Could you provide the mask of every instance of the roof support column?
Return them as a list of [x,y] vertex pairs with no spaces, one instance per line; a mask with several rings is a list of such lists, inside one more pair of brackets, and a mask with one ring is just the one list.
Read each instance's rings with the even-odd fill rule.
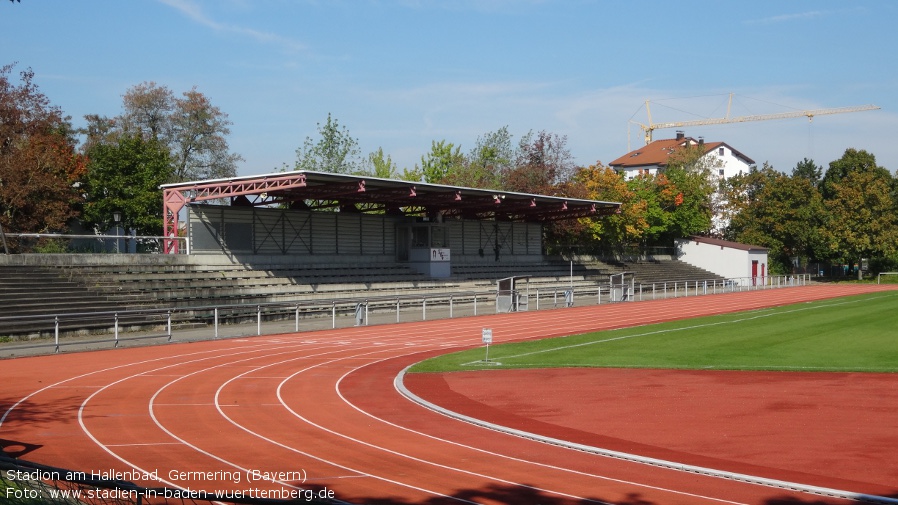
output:
[[179,230],[179,223],[178,219],[180,211],[183,209],[187,201],[185,195],[180,191],[176,189],[164,189],[163,194],[163,233],[165,238],[163,240],[163,254],[175,254],[179,253],[180,241],[177,239]]

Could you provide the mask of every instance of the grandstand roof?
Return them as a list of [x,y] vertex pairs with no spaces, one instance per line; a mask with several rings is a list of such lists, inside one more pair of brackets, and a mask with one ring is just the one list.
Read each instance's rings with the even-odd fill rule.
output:
[[170,212],[189,203],[214,200],[230,200],[230,205],[253,206],[266,206],[285,204],[291,208],[313,210],[338,209],[342,212],[400,213],[408,215],[453,217],[457,216],[474,219],[495,219],[517,221],[551,221],[612,214],[618,211],[621,203],[461,187],[360,176],[307,171],[295,171],[224,179],[188,182],[163,185],[166,210]]

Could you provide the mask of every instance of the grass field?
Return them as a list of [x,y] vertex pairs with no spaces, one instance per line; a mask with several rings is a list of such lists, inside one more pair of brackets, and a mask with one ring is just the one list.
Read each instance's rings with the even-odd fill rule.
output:
[[627,367],[648,368],[898,372],[898,292],[884,292],[808,303],[587,334],[491,346],[489,350],[490,363],[484,363],[485,349],[481,348],[440,356],[415,365],[409,372],[430,372],[506,368],[565,367]]

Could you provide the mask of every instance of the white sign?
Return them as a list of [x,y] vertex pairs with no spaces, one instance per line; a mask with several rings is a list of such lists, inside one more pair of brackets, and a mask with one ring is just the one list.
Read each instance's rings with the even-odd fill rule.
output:
[[432,248],[430,251],[430,262],[450,262],[450,249],[446,248]]
[[493,336],[492,333],[492,329],[488,328],[483,328],[482,331],[482,341],[483,343],[488,345],[492,343]]

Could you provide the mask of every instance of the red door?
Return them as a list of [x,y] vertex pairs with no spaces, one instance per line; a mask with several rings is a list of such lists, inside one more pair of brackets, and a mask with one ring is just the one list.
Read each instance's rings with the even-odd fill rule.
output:
[[758,274],[758,261],[753,259],[752,264],[752,286],[756,285],[757,278]]

